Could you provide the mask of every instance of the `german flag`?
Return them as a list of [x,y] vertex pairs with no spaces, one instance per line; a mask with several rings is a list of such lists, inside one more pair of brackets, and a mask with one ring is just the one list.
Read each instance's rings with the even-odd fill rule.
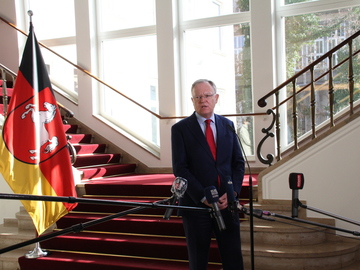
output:
[[[61,117],[42,55],[34,32],[32,23],[30,23],[29,35],[27,39],[13,92],[8,109],[8,114],[5,120],[0,141],[0,171],[15,194],[58,196],[76,196],[72,167]],[[59,202],[35,201],[24,201],[22,203],[32,219],[39,235],[77,205]]]

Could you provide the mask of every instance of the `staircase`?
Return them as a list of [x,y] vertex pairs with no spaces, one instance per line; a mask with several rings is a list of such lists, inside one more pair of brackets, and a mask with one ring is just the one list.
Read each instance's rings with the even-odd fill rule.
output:
[[[165,210],[149,208],[129,215],[120,216],[114,219],[94,226],[88,227],[78,233],[71,233],[42,242],[40,246],[51,253],[47,257],[31,260],[21,257],[19,261],[22,270],[31,269],[61,269],[67,268],[87,269],[188,269],[186,242],[183,231],[181,218],[177,217],[175,210],[170,220],[163,220]],[[162,200],[171,196],[170,188],[174,179],[173,175],[168,173],[158,174],[146,174],[134,173],[137,165],[133,163],[125,164],[121,162],[121,154],[106,154],[107,144],[93,143],[93,135],[88,133],[79,133],[78,126],[65,123],[64,128],[72,143],[78,155],[74,166],[82,177],[81,183],[76,187],[83,198],[146,203],[150,203]],[[68,228],[80,223],[85,224],[109,215],[122,212],[134,208],[127,206],[114,206],[95,204],[79,204],[73,211],[58,221],[56,231]],[[211,258],[208,269],[220,269],[220,259],[214,239],[211,249]]]
[[[254,218],[254,244],[255,270],[280,270],[284,269],[299,270],[307,269],[326,270],[333,269],[352,270],[356,270],[360,269],[360,244],[359,239],[336,236],[334,231],[314,225],[310,225],[277,217],[269,216],[275,221],[271,221]],[[255,203],[254,208],[289,217],[291,216],[291,201],[283,200],[263,200],[262,203]],[[250,225],[248,221],[241,224],[241,233],[244,259],[249,260],[250,252]],[[305,209],[299,208],[299,219],[303,219],[331,226],[335,226],[335,220],[324,218],[307,218]],[[248,261],[245,262],[250,265]]]
[[[86,228],[80,232],[67,234],[42,242],[41,247],[49,251],[49,256],[32,260],[22,257],[18,260],[22,270],[31,269],[62,269],[66,267],[72,269],[166,269],[188,269],[186,241],[183,230],[181,218],[177,217],[175,210],[169,221],[163,219],[165,209],[146,208],[128,215],[121,216],[121,212],[133,209],[133,207],[117,205],[85,204],[79,204],[75,209],[57,222],[57,231],[68,228],[81,223],[85,224],[116,213],[120,213],[118,217],[109,221]],[[92,143],[93,138],[92,134],[84,134],[78,133],[78,126],[66,124],[64,127],[79,156],[74,165],[82,177],[82,183],[77,186],[83,198],[141,203],[150,203],[160,201],[171,196],[170,187],[175,177],[170,173],[154,174],[147,174],[135,173],[136,164],[121,164],[121,154],[106,154],[106,144]],[[220,258],[215,240],[213,240],[211,245],[209,269],[221,269]],[[242,202],[247,203],[248,191],[247,186],[245,186],[241,195],[245,198]],[[254,176],[254,183],[256,183],[256,176]],[[244,185],[248,185],[247,178]]]
[[[36,235],[34,226],[30,217],[24,208],[20,206],[19,212],[17,212],[14,218],[5,218],[3,222],[0,226],[0,249],[8,247],[18,243],[24,242],[28,240],[33,239]],[[33,250],[34,245],[30,245],[22,248],[5,253],[0,255],[0,270],[15,270],[19,269],[18,258],[22,256],[29,251]]]
[[[182,228],[181,220],[174,212],[170,220],[163,220],[164,209],[149,208],[87,228],[77,233],[71,233],[42,242],[41,247],[50,251],[49,256],[33,260],[25,259],[22,255],[33,248],[29,246],[0,256],[2,269],[18,269],[17,256],[22,270],[37,269],[93,269],[188,269],[186,243]],[[279,220],[271,222],[254,218],[255,258],[255,270],[310,269],[338,269],[349,270],[360,269],[359,254],[359,241],[349,240],[329,234],[329,230],[316,228],[307,225],[285,224]],[[90,133],[81,133],[77,125],[67,123],[64,127],[79,156],[74,165],[82,181],[77,186],[79,196],[84,198],[139,202],[154,202],[170,197],[170,187],[174,177],[171,173],[153,174],[140,174],[136,163],[123,163],[123,155],[109,153],[108,145],[100,142]],[[102,217],[128,210],[133,207],[79,204],[73,211],[58,221],[56,231],[81,223],[97,220]],[[1,225],[1,246],[5,247],[34,237],[35,233],[28,224],[24,229],[23,220],[29,223],[29,218],[22,208],[16,219],[5,220],[4,225]],[[291,207],[288,201],[264,201],[254,207],[290,216]],[[241,227],[243,252],[246,269],[250,269],[250,227],[248,221],[243,221]],[[213,239],[208,269],[221,269],[220,258]],[[248,188],[244,185],[241,197],[248,198]],[[332,225],[334,221],[330,219],[314,220]],[[300,211],[301,218],[306,218],[305,213]],[[247,202],[243,199],[242,204]]]

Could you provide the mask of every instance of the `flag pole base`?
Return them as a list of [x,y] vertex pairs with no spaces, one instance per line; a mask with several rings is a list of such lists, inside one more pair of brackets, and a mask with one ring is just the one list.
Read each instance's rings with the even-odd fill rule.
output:
[[35,246],[34,250],[29,252],[25,254],[25,258],[30,259],[34,259],[47,256],[48,254],[48,252],[43,250],[40,248],[40,244],[37,242],[35,245]]

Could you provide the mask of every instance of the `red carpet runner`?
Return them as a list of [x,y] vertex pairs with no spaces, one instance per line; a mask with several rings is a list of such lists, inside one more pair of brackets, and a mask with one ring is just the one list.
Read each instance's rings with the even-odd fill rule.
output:
[[[165,209],[149,208],[135,214],[125,216],[90,227],[79,233],[71,233],[42,242],[40,246],[50,252],[49,256],[37,259],[28,259],[21,257],[19,261],[22,270],[45,269],[58,270],[69,269],[85,270],[138,269],[188,269],[186,243],[183,232],[181,219],[177,217],[175,211],[169,220],[163,220]],[[154,202],[171,196],[170,188],[175,176],[170,174],[154,174],[150,175],[133,175],[109,178],[105,180],[95,180],[85,185],[86,193],[86,198],[140,202]],[[86,204],[79,204],[74,210],[57,223],[58,229],[64,229],[80,223],[83,223],[132,208],[127,206],[117,206]],[[210,256],[209,269],[221,269],[220,260],[215,241],[213,241]]]

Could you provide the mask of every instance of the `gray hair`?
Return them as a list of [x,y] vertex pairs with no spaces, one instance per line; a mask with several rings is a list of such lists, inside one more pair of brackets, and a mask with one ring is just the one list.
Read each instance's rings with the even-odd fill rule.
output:
[[199,79],[195,81],[192,85],[191,89],[191,93],[193,93],[195,86],[200,83],[209,83],[211,85],[215,92],[215,94],[217,93],[217,89],[215,83],[213,81],[205,79]]

